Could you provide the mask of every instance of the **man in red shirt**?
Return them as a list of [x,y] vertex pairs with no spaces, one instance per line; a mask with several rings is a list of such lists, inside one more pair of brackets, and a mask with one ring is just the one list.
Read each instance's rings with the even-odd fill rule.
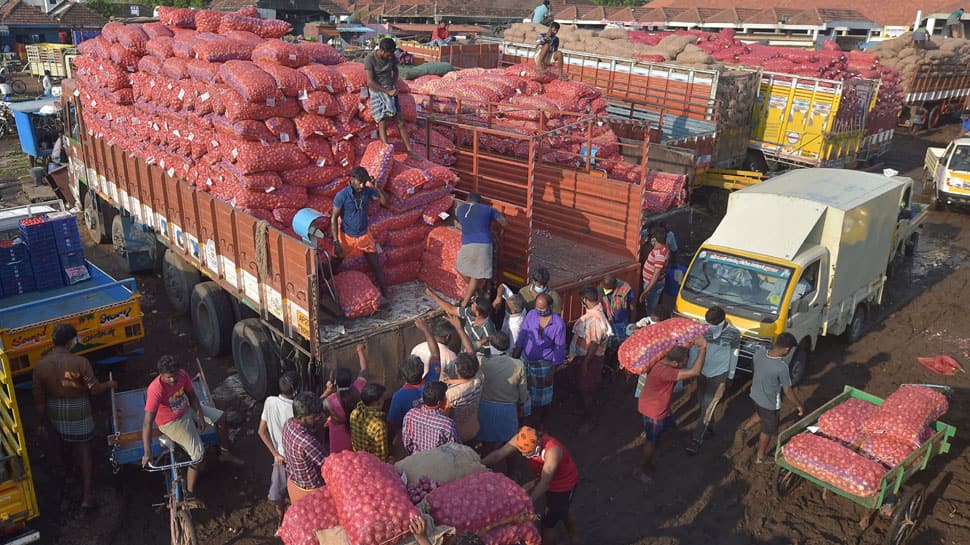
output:
[[487,466],[493,466],[517,451],[524,457],[527,464],[539,481],[530,492],[530,499],[535,502],[544,495],[546,502],[546,508],[541,518],[542,534],[542,544],[551,545],[553,530],[560,522],[564,522],[570,543],[576,543],[576,532],[575,521],[570,511],[570,507],[579,478],[577,466],[563,444],[547,434],[540,433],[534,428],[523,426],[509,442],[482,459],[482,463]]
[[[208,406],[202,406],[197,395],[194,391],[191,378],[187,372],[179,367],[174,358],[170,356],[162,356],[157,363],[158,377],[151,382],[146,391],[145,414],[142,429],[143,450],[142,465],[145,466],[151,458],[152,432],[153,424],[157,424],[160,431],[174,441],[185,450],[193,461],[201,461],[204,455],[205,447],[200,434],[210,425],[214,425],[218,434],[220,443],[220,461],[242,464],[240,459],[232,455],[229,449],[230,442],[227,427],[221,418],[223,414],[221,410]],[[189,466],[187,474],[187,490],[190,495],[194,494],[198,473],[197,465]]]
[[694,345],[698,347],[698,353],[690,369],[684,369],[689,357],[689,349],[683,346],[677,346],[671,349],[666,356],[650,369],[639,398],[638,409],[642,416],[646,438],[643,447],[640,464],[634,470],[634,476],[645,484],[649,484],[651,480],[648,473],[652,468],[652,459],[661,436],[665,430],[677,426],[671,411],[671,402],[674,388],[678,381],[689,380],[700,375],[705,357],[707,343],[703,336],[698,336],[694,341]]
[[669,264],[669,248],[667,244],[667,230],[662,226],[656,225],[651,232],[651,240],[653,247],[649,253],[642,267],[642,279],[644,287],[639,300],[646,305],[646,315],[654,322],[658,321],[656,313],[660,299],[665,287],[666,270]]
[[453,40],[447,28],[447,22],[442,19],[434,29],[432,33],[432,38],[430,44],[431,45],[441,46],[450,44]]

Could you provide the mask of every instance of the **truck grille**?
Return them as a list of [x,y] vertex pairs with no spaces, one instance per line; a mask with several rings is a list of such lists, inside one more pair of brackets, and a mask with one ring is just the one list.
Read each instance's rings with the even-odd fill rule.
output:
[[771,339],[743,336],[740,343],[739,358],[737,369],[752,373],[752,365],[751,360],[756,350],[760,347],[767,349],[771,347],[772,343]]

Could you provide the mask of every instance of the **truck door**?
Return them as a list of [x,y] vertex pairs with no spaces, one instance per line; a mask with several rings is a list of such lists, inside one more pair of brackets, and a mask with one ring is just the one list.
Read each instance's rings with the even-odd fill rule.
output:
[[790,332],[800,341],[806,337],[812,338],[813,346],[821,326],[823,309],[827,287],[820,282],[820,273],[823,269],[823,262],[828,260],[823,257],[813,262],[804,268],[794,287],[786,330]]

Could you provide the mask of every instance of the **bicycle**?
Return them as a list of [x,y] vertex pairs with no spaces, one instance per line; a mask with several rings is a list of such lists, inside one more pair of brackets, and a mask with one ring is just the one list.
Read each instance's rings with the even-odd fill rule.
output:
[[[176,442],[164,435],[160,435],[159,441],[163,448],[162,452],[147,464],[146,470],[150,472],[165,472],[166,481],[167,499],[166,503],[155,504],[155,507],[162,507],[167,505],[170,513],[170,532],[172,545],[198,545],[198,541],[191,515],[191,509],[198,507],[198,502],[187,498],[187,491],[183,473],[179,470],[193,465],[198,462],[192,460],[180,462],[176,461]],[[158,465],[154,463],[166,457],[170,460],[168,464]]]

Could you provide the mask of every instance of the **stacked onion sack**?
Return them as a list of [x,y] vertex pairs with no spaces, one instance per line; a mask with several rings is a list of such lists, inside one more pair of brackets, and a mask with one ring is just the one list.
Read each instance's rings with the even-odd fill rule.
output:
[[[457,533],[474,532],[488,545],[540,545],[540,537],[535,522],[535,511],[527,493],[513,481],[502,474],[478,470],[465,474],[456,474],[442,481],[423,476],[406,487],[398,469],[365,452],[344,451],[327,457],[321,471],[327,485],[297,502],[287,510],[279,535],[285,545],[311,545],[348,542],[352,545],[411,545],[415,542],[408,528],[408,521],[424,512],[430,514],[429,533],[439,535],[441,526],[454,528]],[[434,450],[413,455],[398,463],[406,463],[413,457],[444,455],[456,445],[446,445]],[[478,455],[471,451],[477,466]]]
[[[571,129],[546,136],[542,141],[545,161],[574,166],[586,165],[583,150],[587,143],[587,130],[592,130],[592,145],[595,151],[595,166],[605,169],[615,178],[636,183],[640,181],[640,167],[623,161],[618,138],[608,123],[599,120],[589,128],[582,121],[590,115],[606,116],[607,101],[598,88],[581,82],[565,81],[548,74],[537,74],[534,65],[522,64],[502,69],[488,69],[474,68],[454,71],[442,76],[422,76],[411,82],[411,93],[415,98],[419,111],[448,115],[460,113],[462,123],[489,127],[518,135],[540,135],[575,124]],[[526,157],[529,152],[529,140],[521,138],[481,135],[479,145],[487,150],[504,155]],[[448,128],[437,127],[450,144],[471,145],[472,134],[467,130],[456,133]]]
[[[362,164],[386,188],[390,202],[386,209],[372,202],[371,223],[377,241],[385,246],[384,260],[389,285],[415,280],[418,268],[404,264],[422,253],[424,239],[442,211],[450,208],[455,175],[445,166],[454,162],[454,146],[440,135],[432,135],[431,161],[408,159],[396,126],[389,129],[390,146],[381,145],[368,105],[360,92],[367,82],[362,64],[346,62],[334,48],[318,43],[289,44],[279,39],[291,30],[288,22],[258,19],[255,7],[231,13],[160,7],[160,22],[141,24],[107,24],[99,37],[80,44],[76,75],[88,133],[162,168],[172,178],[179,178],[292,235],[291,220],[298,210],[307,206],[329,215],[335,194],[348,185],[350,168]],[[421,157],[428,156],[422,143],[426,133],[415,128],[415,104],[404,83],[400,84],[402,115],[409,123],[412,141]],[[362,259],[346,261],[343,270],[369,270]]]

